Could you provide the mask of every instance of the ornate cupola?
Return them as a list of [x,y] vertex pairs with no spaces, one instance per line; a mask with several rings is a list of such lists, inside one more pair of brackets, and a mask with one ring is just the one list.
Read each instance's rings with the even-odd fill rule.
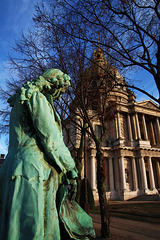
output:
[[93,61],[93,63],[91,67],[92,71],[90,72],[92,72],[92,76],[96,77],[97,79],[97,80],[101,78],[102,76],[104,77],[108,64],[105,58],[105,55],[103,49],[98,46],[96,50],[94,50]]
[[99,90],[104,88],[108,92],[108,96],[111,101],[128,103],[129,102],[134,102],[136,97],[133,93],[133,92],[128,89],[125,80],[118,70],[107,62],[105,58],[105,55],[103,49],[98,45],[97,49],[95,51],[94,49],[94,54],[93,63],[91,67],[91,73],[93,81],[93,86],[101,86]]
[[103,50],[99,47],[98,46],[97,50],[94,51],[94,62],[99,62],[97,63],[101,62],[105,63],[103,62],[107,63],[106,59],[105,61],[105,56]]

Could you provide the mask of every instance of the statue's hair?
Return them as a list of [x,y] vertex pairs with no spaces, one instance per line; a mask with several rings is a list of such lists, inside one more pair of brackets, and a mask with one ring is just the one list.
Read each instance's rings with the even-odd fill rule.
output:
[[[36,79],[32,80],[34,81],[29,81],[26,83],[19,89],[16,91],[19,93],[20,99],[19,99],[22,104],[24,103],[22,102],[29,100],[35,91],[44,92],[44,93],[48,91],[52,88],[56,89],[55,90],[55,94],[56,96],[57,92],[60,92],[60,89],[64,87],[69,87],[70,85],[70,77],[66,74],[64,74],[61,70],[52,68],[46,71]],[[15,96],[13,96],[9,98],[8,101],[10,103],[13,101]]]
[[[41,76],[46,80],[53,84],[55,88],[62,88],[66,86],[67,87],[71,86],[70,85],[70,78],[67,74],[61,73],[63,72],[58,69],[50,69],[46,71],[41,75]],[[57,74],[60,73],[59,75]]]

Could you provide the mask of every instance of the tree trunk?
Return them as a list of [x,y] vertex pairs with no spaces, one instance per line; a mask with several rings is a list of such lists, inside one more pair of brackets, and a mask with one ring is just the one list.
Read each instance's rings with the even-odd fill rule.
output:
[[98,141],[96,141],[96,145],[97,155],[96,153],[97,161],[97,183],[99,198],[100,207],[101,219],[101,237],[105,238],[109,238],[110,236],[110,215],[108,203],[106,197],[105,180],[105,175],[104,162],[103,155],[101,151],[101,143]]
[[76,165],[78,172],[77,185],[77,189],[76,200],[78,204],[80,203],[81,189],[81,172],[82,168],[81,163],[82,163],[82,159],[79,155],[77,152]]
[[78,172],[77,187],[77,191],[76,200],[78,204],[80,204],[81,188],[81,179],[82,163],[82,157],[84,149],[85,133],[85,129],[82,129],[81,139],[79,148],[77,150],[77,155],[75,161],[76,161],[76,165]]

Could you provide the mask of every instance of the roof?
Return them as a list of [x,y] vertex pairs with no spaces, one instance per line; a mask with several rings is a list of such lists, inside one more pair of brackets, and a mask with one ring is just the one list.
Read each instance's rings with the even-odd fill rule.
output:
[[153,101],[149,99],[150,100],[146,100],[138,102],[137,101],[137,105],[143,107],[155,110],[159,110],[160,112],[160,108],[159,105],[154,102]]

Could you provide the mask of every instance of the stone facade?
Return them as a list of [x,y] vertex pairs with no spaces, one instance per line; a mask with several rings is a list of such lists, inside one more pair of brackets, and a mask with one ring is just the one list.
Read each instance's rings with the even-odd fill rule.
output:
[[[100,65],[98,66],[110,67],[116,76],[116,81],[123,84],[115,85],[108,94],[107,101],[114,103],[109,115],[112,117],[106,119],[106,125],[107,133],[104,140],[102,149],[105,162],[106,188],[106,196],[112,200],[125,200],[144,194],[157,194],[160,187],[160,111],[159,106],[150,100],[138,102],[135,101],[136,97],[133,92],[128,89],[124,84],[125,82],[123,78],[116,69],[108,65],[104,57],[103,51],[99,48],[94,54],[94,61]],[[98,199],[96,177],[96,150],[93,142],[87,135],[86,138],[87,177],[91,184],[95,199]],[[79,143],[78,130],[75,126],[74,128],[69,122],[66,125],[68,130],[72,133],[72,138],[77,147]],[[93,118],[92,123],[97,135],[100,128],[100,122],[95,118]],[[70,149],[74,158],[74,151],[71,144],[67,140],[67,133],[64,131],[65,142]],[[90,115],[94,114],[95,110],[90,109]],[[87,71],[92,73],[92,66]],[[77,117],[76,121],[80,121]]]

